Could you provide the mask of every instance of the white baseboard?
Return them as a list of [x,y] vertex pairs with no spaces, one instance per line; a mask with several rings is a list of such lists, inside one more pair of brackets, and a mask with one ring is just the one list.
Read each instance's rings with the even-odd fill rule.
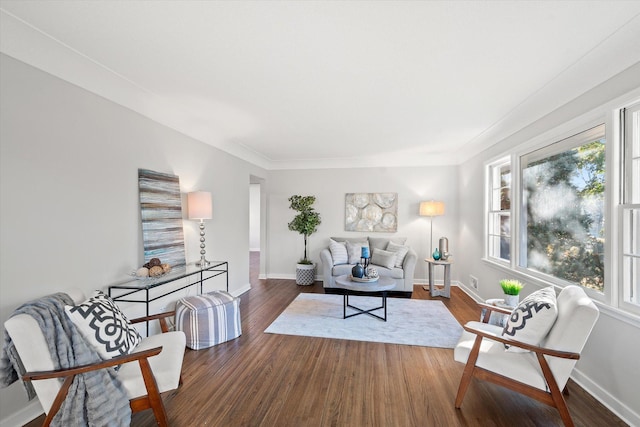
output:
[[247,284],[241,288],[237,289],[233,289],[232,291],[229,292],[234,296],[237,297],[245,293],[251,289],[251,286],[249,282],[248,284]]
[[577,369],[574,369],[572,373],[571,378],[586,391],[625,422],[631,426],[640,426],[640,414],[639,414],[621,402]]
[[259,274],[258,277],[259,280],[266,280],[268,278],[266,274]]
[[31,402],[25,407],[3,419],[0,419],[0,427],[19,427],[24,425],[30,422],[44,413],[42,407],[37,399]]

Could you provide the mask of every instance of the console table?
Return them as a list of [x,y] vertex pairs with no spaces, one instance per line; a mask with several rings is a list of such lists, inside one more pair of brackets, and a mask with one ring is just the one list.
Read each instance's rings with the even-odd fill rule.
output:
[[[150,303],[164,297],[190,287],[200,285],[199,293],[203,293],[204,282],[221,275],[226,275],[226,291],[229,292],[228,261],[211,261],[209,265],[205,267],[198,266],[193,263],[178,267],[173,268],[170,272],[158,277],[132,278],[122,283],[115,284],[108,287],[108,294],[115,301],[145,304],[146,312],[146,316],[150,316],[149,307]],[[165,289],[161,289],[165,285],[181,279],[195,279],[193,282],[181,285],[177,288]],[[147,334],[148,332],[148,321],[147,323]],[[150,294],[153,290],[154,295]]]

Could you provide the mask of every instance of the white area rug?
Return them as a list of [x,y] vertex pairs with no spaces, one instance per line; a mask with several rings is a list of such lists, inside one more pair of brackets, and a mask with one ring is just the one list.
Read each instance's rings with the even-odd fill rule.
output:
[[[330,294],[310,294],[304,293],[299,295],[271,325],[266,329],[265,333],[318,337],[445,348],[454,348],[461,334],[463,329],[441,301],[394,298],[387,298],[387,322],[364,314],[343,320],[343,296]],[[349,296],[349,304],[365,309],[381,306],[381,297]],[[351,308],[347,308],[347,315],[357,312]],[[383,309],[373,312],[382,316]]]

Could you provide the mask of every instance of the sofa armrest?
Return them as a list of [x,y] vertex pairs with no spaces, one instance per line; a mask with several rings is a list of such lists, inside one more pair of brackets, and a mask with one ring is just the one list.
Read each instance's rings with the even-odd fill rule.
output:
[[405,286],[405,291],[409,292],[413,292],[413,283],[415,271],[416,266],[418,257],[416,251],[410,248],[403,262],[403,266]]
[[322,264],[323,280],[323,287],[333,287],[332,278],[332,272],[333,262],[331,253],[328,248],[323,248],[320,253],[320,259]]

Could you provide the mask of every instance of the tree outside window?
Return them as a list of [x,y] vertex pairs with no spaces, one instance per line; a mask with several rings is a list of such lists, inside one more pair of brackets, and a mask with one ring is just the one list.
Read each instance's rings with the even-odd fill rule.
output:
[[[604,288],[605,192],[605,149],[604,124],[598,128],[598,136],[567,150],[523,163],[522,171],[523,211],[526,227],[526,238],[521,246],[524,253],[521,263],[524,267],[602,292]],[[571,138],[584,142],[584,138],[579,136]],[[585,133],[593,136],[593,129]]]

